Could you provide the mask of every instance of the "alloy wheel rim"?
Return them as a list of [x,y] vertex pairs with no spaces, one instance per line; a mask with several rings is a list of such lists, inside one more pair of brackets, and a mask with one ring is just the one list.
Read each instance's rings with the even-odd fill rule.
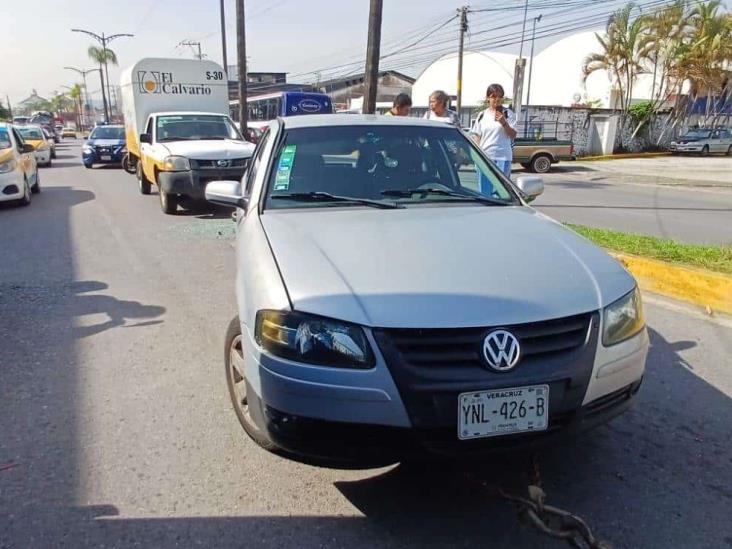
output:
[[229,374],[233,391],[233,395],[236,401],[236,406],[244,415],[248,415],[248,404],[244,361],[242,347],[242,339],[241,335],[237,335],[232,341],[229,351]]

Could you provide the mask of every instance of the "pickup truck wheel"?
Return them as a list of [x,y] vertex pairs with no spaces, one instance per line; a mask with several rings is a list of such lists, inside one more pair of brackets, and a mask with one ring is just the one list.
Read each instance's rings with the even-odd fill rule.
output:
[[138,161],[136,168],[136,174],[138,182],[138,186],[141,194],[145,195],[149,195],[151,192],[151,186],[150,182],[146,178],[142,169],[142,162]]
[[161,208],[164,213],[171,215],[176,213],[178,204],[178,196],[173,194],[168,193],[158,186],[158,191],[160,202]]
[[705,157],[709,155],[709,146],[707,145],[705,145],[701,151],[701,156]]
[[245,357],[242,347],[242,335],[238,316],[231,320],[225,339],[225,362],[227,383],[231,400],[238,419],[245,431],[258,445],[267,450],[277,450],[276,446],[267,433],[258,427],[252,415],[256,407],[260,406],[260,402],[247,380],[245,370]]
[[550,170],[551,166],[551,159],[549,156],[542,154],[533,157],[530,164],[530,171],[537,173],[546,173]]

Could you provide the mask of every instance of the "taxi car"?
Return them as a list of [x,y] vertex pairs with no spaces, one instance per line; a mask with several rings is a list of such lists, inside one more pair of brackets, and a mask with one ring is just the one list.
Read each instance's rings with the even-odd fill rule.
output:
[[72,127],[63,127],[61,134],[63,138],[71,138],[76,139],[77,136],[76,129]]
[[15,127],[11,124],[0,123],[0,202],[15,201],[21,205],[29,205],[31,201],[31,193],[40,192],[40,181],[33,146],[25,143]]
[[31,144],[34,148],[34,155],[39,166],[50,167],[52,164],[52,150],[51,146],[52,140],[47,140],[42,128],[40,126],[29,125],[25,126],[20,126],[16,128],[26,144]]
[[245,431],[261,446],[288,454],[350,462],[383,452],[395,460],[416,454],[467,455],[539,445],[600,425],[628,409],[641,386],[649,343],[638,284],[623,266],[597,246],[528,205],[544,191],[538,176],[521,176],[513,184],[460,129],[443,123],[403,117],[323,115],[280,118],[268,125],[242,181],[211,181],[204,191],[209,202],[236,207],[236,313],[226,334],[223,360],[233,408]]

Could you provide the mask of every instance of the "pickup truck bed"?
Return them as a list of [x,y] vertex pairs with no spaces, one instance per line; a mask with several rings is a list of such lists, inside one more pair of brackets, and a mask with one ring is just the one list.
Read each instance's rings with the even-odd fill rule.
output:
[[567,140],[545,139],[539,140],[535,140],[523,138],[516,138],[513,152],[513,161],[521,164],[524,168],[536,173],[546,173],[551,169],[551,165],[563,160],[575,160],[572,141]]

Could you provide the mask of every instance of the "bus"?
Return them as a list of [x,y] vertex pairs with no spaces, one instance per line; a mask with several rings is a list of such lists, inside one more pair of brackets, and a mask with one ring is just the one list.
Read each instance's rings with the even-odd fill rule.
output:
[[[248,110],[248,121],[254,127],[263,125],[279,116],[287,116],[317,114],[328,114],[333,113],[333,105],[328,95],[314,92],[282,92],[249,97],[247,102]],[[231,119],[238,120],[239,100],[229,101]]]

